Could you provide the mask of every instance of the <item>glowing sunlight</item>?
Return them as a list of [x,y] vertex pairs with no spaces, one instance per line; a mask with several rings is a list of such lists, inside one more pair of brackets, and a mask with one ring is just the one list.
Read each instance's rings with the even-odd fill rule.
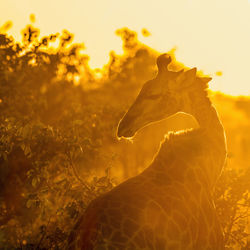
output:
[[135,249],[183,250],[203,249],[230,250],[250,249],[250,22],[250,0],[244,0],[34,0],[0,0],[0,218],[0,249],[40,250],[45,249]]
[[[143,28],[147,28],[152,35],[148,37],[140,35],[139,39],[146,44],[164,53],[176,46],[176,56],[178,60],[184,62],[191,67],[198,64],[202,70],[214,78],[211,84],[211,88],[233,95],[250,95],[250,76],[249,71],[250,45],[250,5],[248,0],[223,0],[219,1],[215,0],[206,1],[194,0],[167,1],[163,0],[153,1],[137,0],[117,1],[113,0],[97,1],[98,0],[88,1],[73,0],[69,2],[65,0],[44,1],[18,0],[10,0],[1,2],[1,11],[0,24],[4,24],[8,20],[13,21],[13,27],[9,33],[20,39],[20,30],[25,26],[29,19],[29,14],[34,13],[37,18],[36,25],[40,28],[43,35],[58,32],[65,28],[75,34],[75,41],[84,42],[87,48],[86,52],[90,55],[90,67],[99,67],[108,62],[109,51],[114,50],[121,54],[121,42],[114,34],[115,30],[125,26],[140,33]],[[224,73],[218,76],[218,70]]]

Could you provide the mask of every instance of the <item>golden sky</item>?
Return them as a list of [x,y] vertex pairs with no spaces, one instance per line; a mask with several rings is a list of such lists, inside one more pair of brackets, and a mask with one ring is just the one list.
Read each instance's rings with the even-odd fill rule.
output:
[[[59,32],[66,29],[75,34],[75,41],[85,43],[86,51],[91,57],[90,63],[91,67],[100,67],[108,61],[108,54],[111,49],[121,54],[121,40],[113,34],[117,28],[127,27],[140,33],[142,28],[147,28],[152,35],[146,38],[140,35],[139,40],[163,53],[176,46],[176,56],[178,60],[191,67],[196,66],[213,77],[210,87],[214,90],[218,90],[233,95],[250,95],[250,0],[70,0],[0,0],[1,11],[0,20],[0,26],[10,19],[14,24],[9,33],[20,40],[20,31],[29,21],[29,15],[33,13],[36,17],[36,26],[40,28],[42,35]],[[220,76],[215,75],[218,70],[224,73]]]

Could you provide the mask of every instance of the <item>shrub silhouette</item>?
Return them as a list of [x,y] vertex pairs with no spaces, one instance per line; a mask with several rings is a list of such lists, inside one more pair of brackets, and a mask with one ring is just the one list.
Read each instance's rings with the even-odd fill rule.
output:
[[[125,142],[117,142],[115,137],[116,127],[120,118],[134,98],[144,82],[156,74],[155,61],[158,52],[139,42],[136,33],[126,28],[116,31],[123,41],[124,54],[120,57],[111,51],[109,63],[99,71],[91,69],[88,65],[89,56],[79,52],[84,49],[84,44],[72,44],[73,34],[67,31],[39,38],[39,30],[30,24],[22,31],[23,41],[18,43],[1,29],[0,34],[0,235],[0,248],[31,249],[62,249],[75,222],[91,200],[110,189],[117,183],[136,174],[146,166],[156,151],[163,135],[167,130],[184,129],[191,126],[192,122],[185,117],[178,117],[144,129],[132,145]],[[227,131],[229,144],[230,158],[216,189],[216,204],[226,236],[228,250],[238,246],[247,249],[248,226],[247,221],[248,211],[250,206],[248,160],[246,152],[250,147],[250,138],[246,139],[245,132],[250,123],[250,118],[244,110],[249,108],[249,99],[244,100],[244,106],[239,100],[217,94],[212,96],[218,108]],[[176,61],[171,66],[176,70],[183,66]],[[223,107],[230,104],[231,110],[224,110]],[[239,116],[243,122],[233,123]],[[144,136],[144,143],[141,142],[140,136]],[[239,157],[243,154],[245,158]]]

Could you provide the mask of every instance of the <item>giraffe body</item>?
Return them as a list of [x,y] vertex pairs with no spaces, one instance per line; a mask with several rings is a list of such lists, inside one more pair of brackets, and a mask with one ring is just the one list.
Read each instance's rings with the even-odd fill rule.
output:
[[[92,202],[76,226],[69,239],[69,249],[101,249],[105,250],[120,249],[199,249],[224,249],[223,236],[216,213],[212,197],[213,188],[220,173],[224,162],[226,153],[224,132],[215,110],[205,95],[198,94],[198,96],[191,91],[192,98],[187,98],[185,93],[179,100],[176,96],[169,100],[171,104],[182,103],[182,110],[177,107],[168,107],[164,112],[167,116],[178,111],[183,111],[194,115],[200,125],[199,129],[169,134],[162,143],[158,152],[149,167],[139,175],[130,179],[119,185],[109,192],[101,196]],[[136,131],[150,122],[164,118],[154,112],[155,117],[147,115],[153,111],[150,106],[148,112],[144,110],[143,119],[134,120],[135,114],[142,104],[149,103],[152,107],[152,102],[156,99],[157,93],[148,95],[147,91],[151,90],[150,82],[145,84],[146,89],[142,90],[134,103],[119,124],[118,135],[128,137],[133,136]],[[175,78],[185,73],[168,72],[166,65],[170,62],[165,60],[165,57],[161,56],[158,61],[159,75],[162,69],[161,65],[163,61],[165,77],[155,80],[161,83],[166,78],[175,80],[175,87],[178,83]],[[185,77],[179,80],[183,86],[183,82],[189,80]],[[200,111],[204,109],[210,113],[206,115]],[[171,97],[170,91],[168,86],[167,93]],[[164,105],[160,99],[160,105]],[[160,93],[164,92],[161,88]]]

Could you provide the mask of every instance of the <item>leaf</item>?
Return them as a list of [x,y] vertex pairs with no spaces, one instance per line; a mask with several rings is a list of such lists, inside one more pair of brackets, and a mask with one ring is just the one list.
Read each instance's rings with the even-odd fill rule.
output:
[[23,151],[25,150],[25,143],[21,143],[21,145],[20,146]]
[[28,208],[32,208],[31,207],[33,203],[33,200],[28,200],[26,203],[26,207]]
[[32,186],[35,188],[37,185],[38,181],[36,177],[32,179]]
[[6,237],[3,231],[1,229],[0,234],[0,242],[2,243],[6,238]]
[[30,171],[29,169],[26,173],[27,177],[29,178],[33,175],[34,171],[32,168]]
[[26,145],[24,149],[24,153],[26,156],[30,154],[31,152],[30,146]]
[[2,151],[2,156],[5,162],[6,161],[8,160],[8,156],[7,153],[3,152]]
[[22,136],[23,138],[27,138],[29,134],[30,130],[30,126],[27,124],[23,127],[22,132]]
[[73,125],[79,125],[80,126],[84,124],[84,121],[80,120],[74,120],[73,123]]

